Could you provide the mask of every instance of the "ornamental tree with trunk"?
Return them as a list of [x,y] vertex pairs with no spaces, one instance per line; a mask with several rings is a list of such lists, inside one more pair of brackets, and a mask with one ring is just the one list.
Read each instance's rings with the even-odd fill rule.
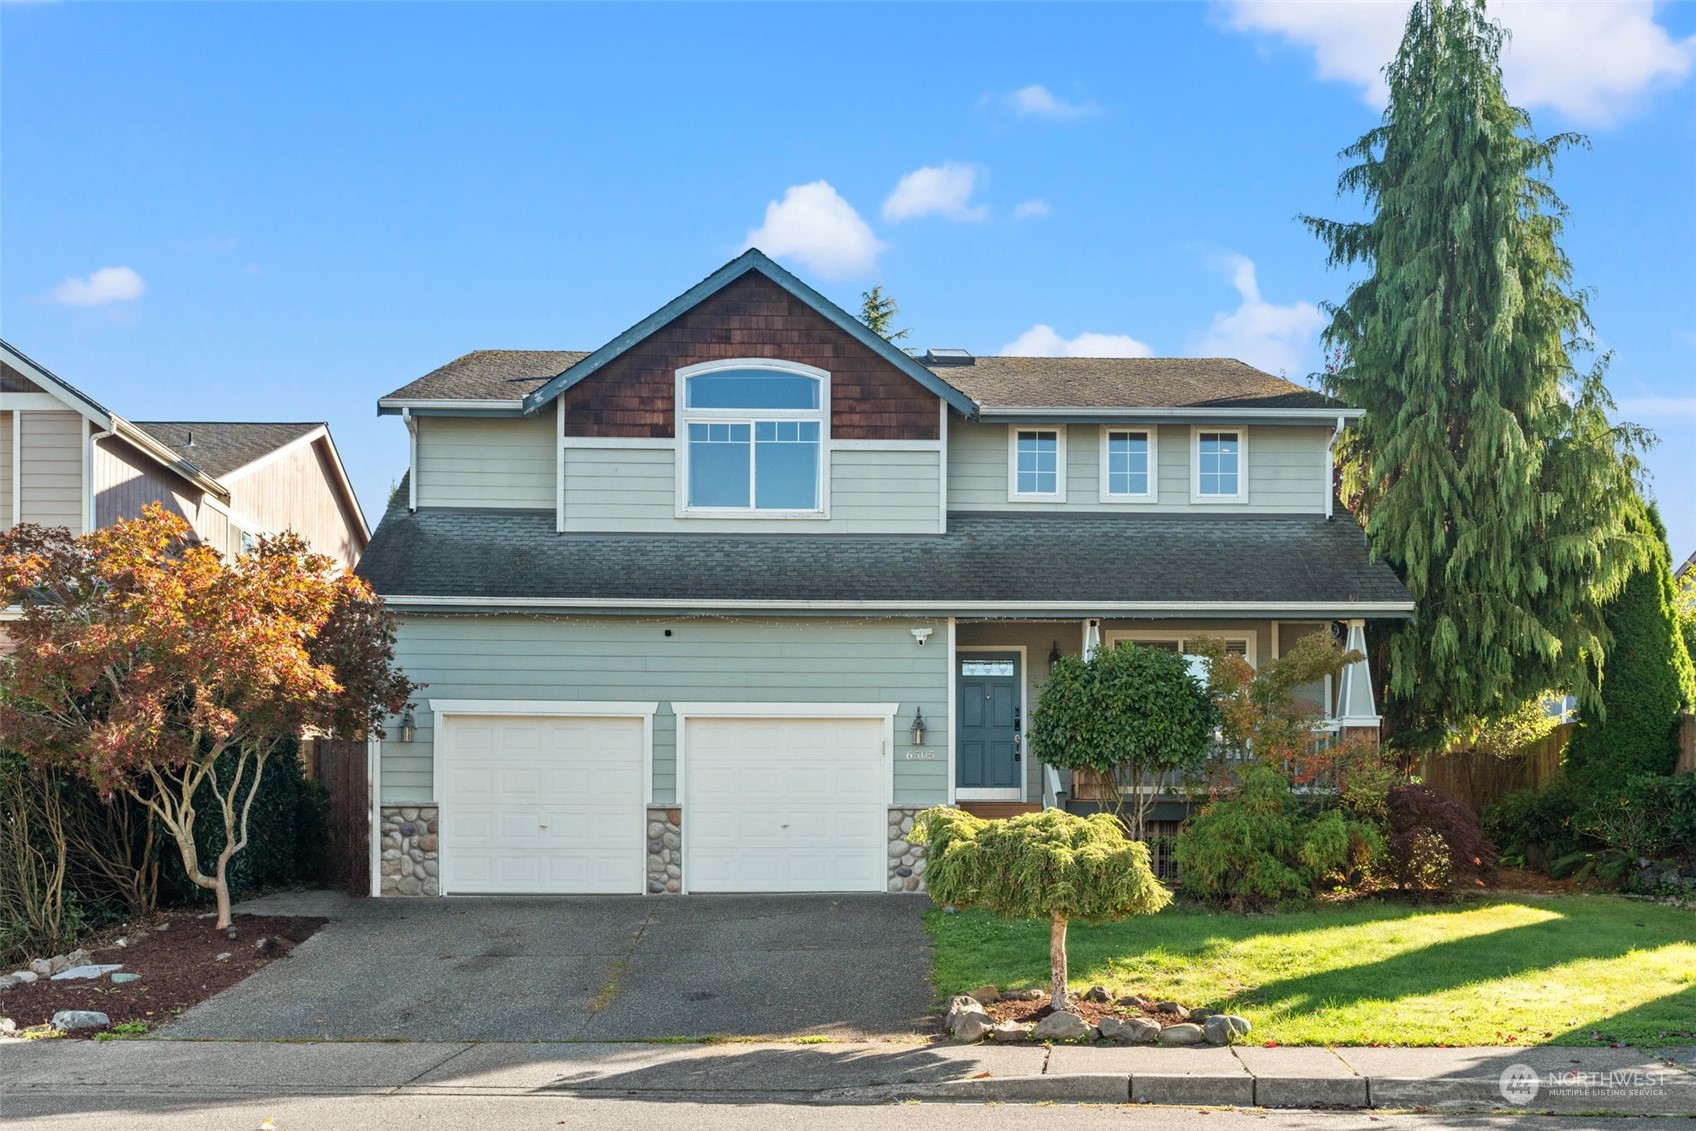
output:
[[[0,741],[38,763],[80,774],[106,795],[126,792],[156,817],[177,844],[189,879],[216,897],[218,927],[230,926],[229,862],[247,843],[249,813],[268,761],[285,744],[311,728],[357,739],[378,731],[382,718],[403,709],[414,687],[395,666],[393,620],[367,585],[290,533],[262,540],[255,551],[230,561],[195,539],[186,521],[152,504],[140,517],[75,538],[62,529],[20,525],[0,536],[0,591],[24,613],[8,627],[15,650],[6,660],[0,700]],[[224,842],[207,871],[193,834],[198,807],[214,803],[223,821]],[[214,771],[221,757],[234,765],[226,784]]]
[[1070,919],[1099,922],[1160,911],[1172,898],[1153,873],[1146,844],[1128,838],[1120,818],[1107,812],[1080,817],[1055,808],[1002,820],[983,820],[957,809],[939,807],[922,811],[915,821],[913,840],[927,845],[925,886],[934,902],[961,907],[977,907],[1002,917],[1047,919],[1050,923],[1051,1005],[1057,1011],[1068,1005],[1066,937]]
[[1366,413],[1339,441],[1344,496],[1364,523],[1374,552],[1396,570],[1418,605],[1414,618],[1390,633],[1380,659],[1387,669],[1386,709],[1392,741],[1408,748],[1439,749],[1457,721],[1500,716],[1554,686],[1595,697],[1588,669],[1609,643],[1600,609],[1639,564],[1647,546],[1628,525],[1643,430],[1610,422],[1604,357],[1580,368],[1592,332],[1584,292],[1573,285],[1573,267],[1559,245],[1566,209],[1547,181],[1557,154],[1581,136],[1536,137],[1527,114],[1507,101],[1498,64],[1505,34],[1479,0],[1418,0],[1411,9],[1398,54],[1385,70],[1390,98],[1381,123],[1343,152],[1357,163],[1341,174],[1340,191],[1362,194],[1369,215],[1359,222],[1304,218],[1337,266],[1364,269],[1324,332],[1332,361],[1325,389]]

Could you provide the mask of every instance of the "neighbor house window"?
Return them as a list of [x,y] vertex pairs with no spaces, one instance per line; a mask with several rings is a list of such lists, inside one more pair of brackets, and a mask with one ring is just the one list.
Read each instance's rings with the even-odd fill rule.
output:
[[1009,430],[1009,500],[1063,501],[1065,497],[1066,465],[1065,430],[1056,428],[1033,429],[1016,427]]
[[740,511],[797,514],[822,513],[828,375],[810,367],[762,361],[736,361],[694,366],[679,372],[679,433],[682,441],[680,494],[685,512]]
[[1104,433],[1102,461],[1102,497],[1109,501],[1152,501],[1155,496],[1155,439],[1152,431],[1107,429]]
[[1194,469],[1194,496],[1200,500],[1235,500],[1245,497],[1246,455],[1243,430],[1197,428],[1194,433],[1193,465]]

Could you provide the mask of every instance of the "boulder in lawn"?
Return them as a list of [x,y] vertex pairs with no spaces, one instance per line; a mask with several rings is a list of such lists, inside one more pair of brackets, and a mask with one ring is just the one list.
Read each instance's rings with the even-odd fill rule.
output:
[[1251,1030],[1251,1024],[1247,1019],[1236,1015],[1216,1014],[1206,1018],[1203,1024],[1206,1040],[1212,1045],[1227,1045],[1246,1035]]
[[1060,1041],[1080,1039],[1088,1036],[1092,1029],[1078,1014],[1062,1011],[1051,1013],[1037,1022],[1032,1032],[1032,1038],[1039,1041]]
[[980,1041],[994,1029],[994,1023],[985,1012],[963,1012],[953,1024],[952,1031],[955,1040],[968,1043]]
[[1159,1032],[1158,1043],[1163,1046],[1192,1046],[1202,1044],[1207,1038],[1201,1026],[1191,1023],[1180,1023],[1165,1027]]
[[1161,1029],[1158,1023],[1144,1017],[1122,1018],[1107,1016],[1101,1019],[1098,1026],[1102,1038],[1120,1044],[1149,1044],[1156,1040]]

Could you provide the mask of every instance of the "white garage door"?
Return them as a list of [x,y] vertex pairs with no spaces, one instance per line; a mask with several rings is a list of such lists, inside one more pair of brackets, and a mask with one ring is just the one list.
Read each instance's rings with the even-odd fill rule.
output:
[[692,892],[801,892],[880,891],[886,886],[886,771],[883,758],[884,724],[881,719],[691,718],[684,723],[684,871]]
[[449,716],[446,721],[441,856],[446,893],[636,893],[642,891],[645,872],[644,811],[644,724],[640,718],[518,717]]

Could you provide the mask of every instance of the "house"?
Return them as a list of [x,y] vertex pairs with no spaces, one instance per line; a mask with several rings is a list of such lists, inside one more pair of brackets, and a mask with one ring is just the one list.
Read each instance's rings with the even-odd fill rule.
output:
[[[1002,813],[1060,803],[1065,779],[1026,754],[1023,729],[1054,657],[1127,640],[1179,649],[1205,635],[1258,663],[1309,632],[1344,631],[1358,644],[1367,619],[1408,616],[1413,603],[1387,567],[1370,561],[1361,531],[1332,501],[1332,442],[1357,411],[1233,360],[974,357],[957,350],[908,355],[753,249],[596,350],[471,352],[380,399],[378,412],[399,416],[410,434],[410,469],[359,568],[399,615],[399,663],[427,689],[373,748],[373,886],[379,894],[916,891],[923,862],[904,838],[918,809],[948,801]],[[1323,693],[1340,726],[1378,726],[1363,663]]]
[[321,423],[189,422],[133,421],[120,417],[4,341],[0,341],[0,527],[23,522],[65,527],[78,534],[139,514],[145,504],[157,502],[188,520],[201,540],[232,556],[248,549],[260,536],[292,530],[351,571],[371,536],[326,424]]

